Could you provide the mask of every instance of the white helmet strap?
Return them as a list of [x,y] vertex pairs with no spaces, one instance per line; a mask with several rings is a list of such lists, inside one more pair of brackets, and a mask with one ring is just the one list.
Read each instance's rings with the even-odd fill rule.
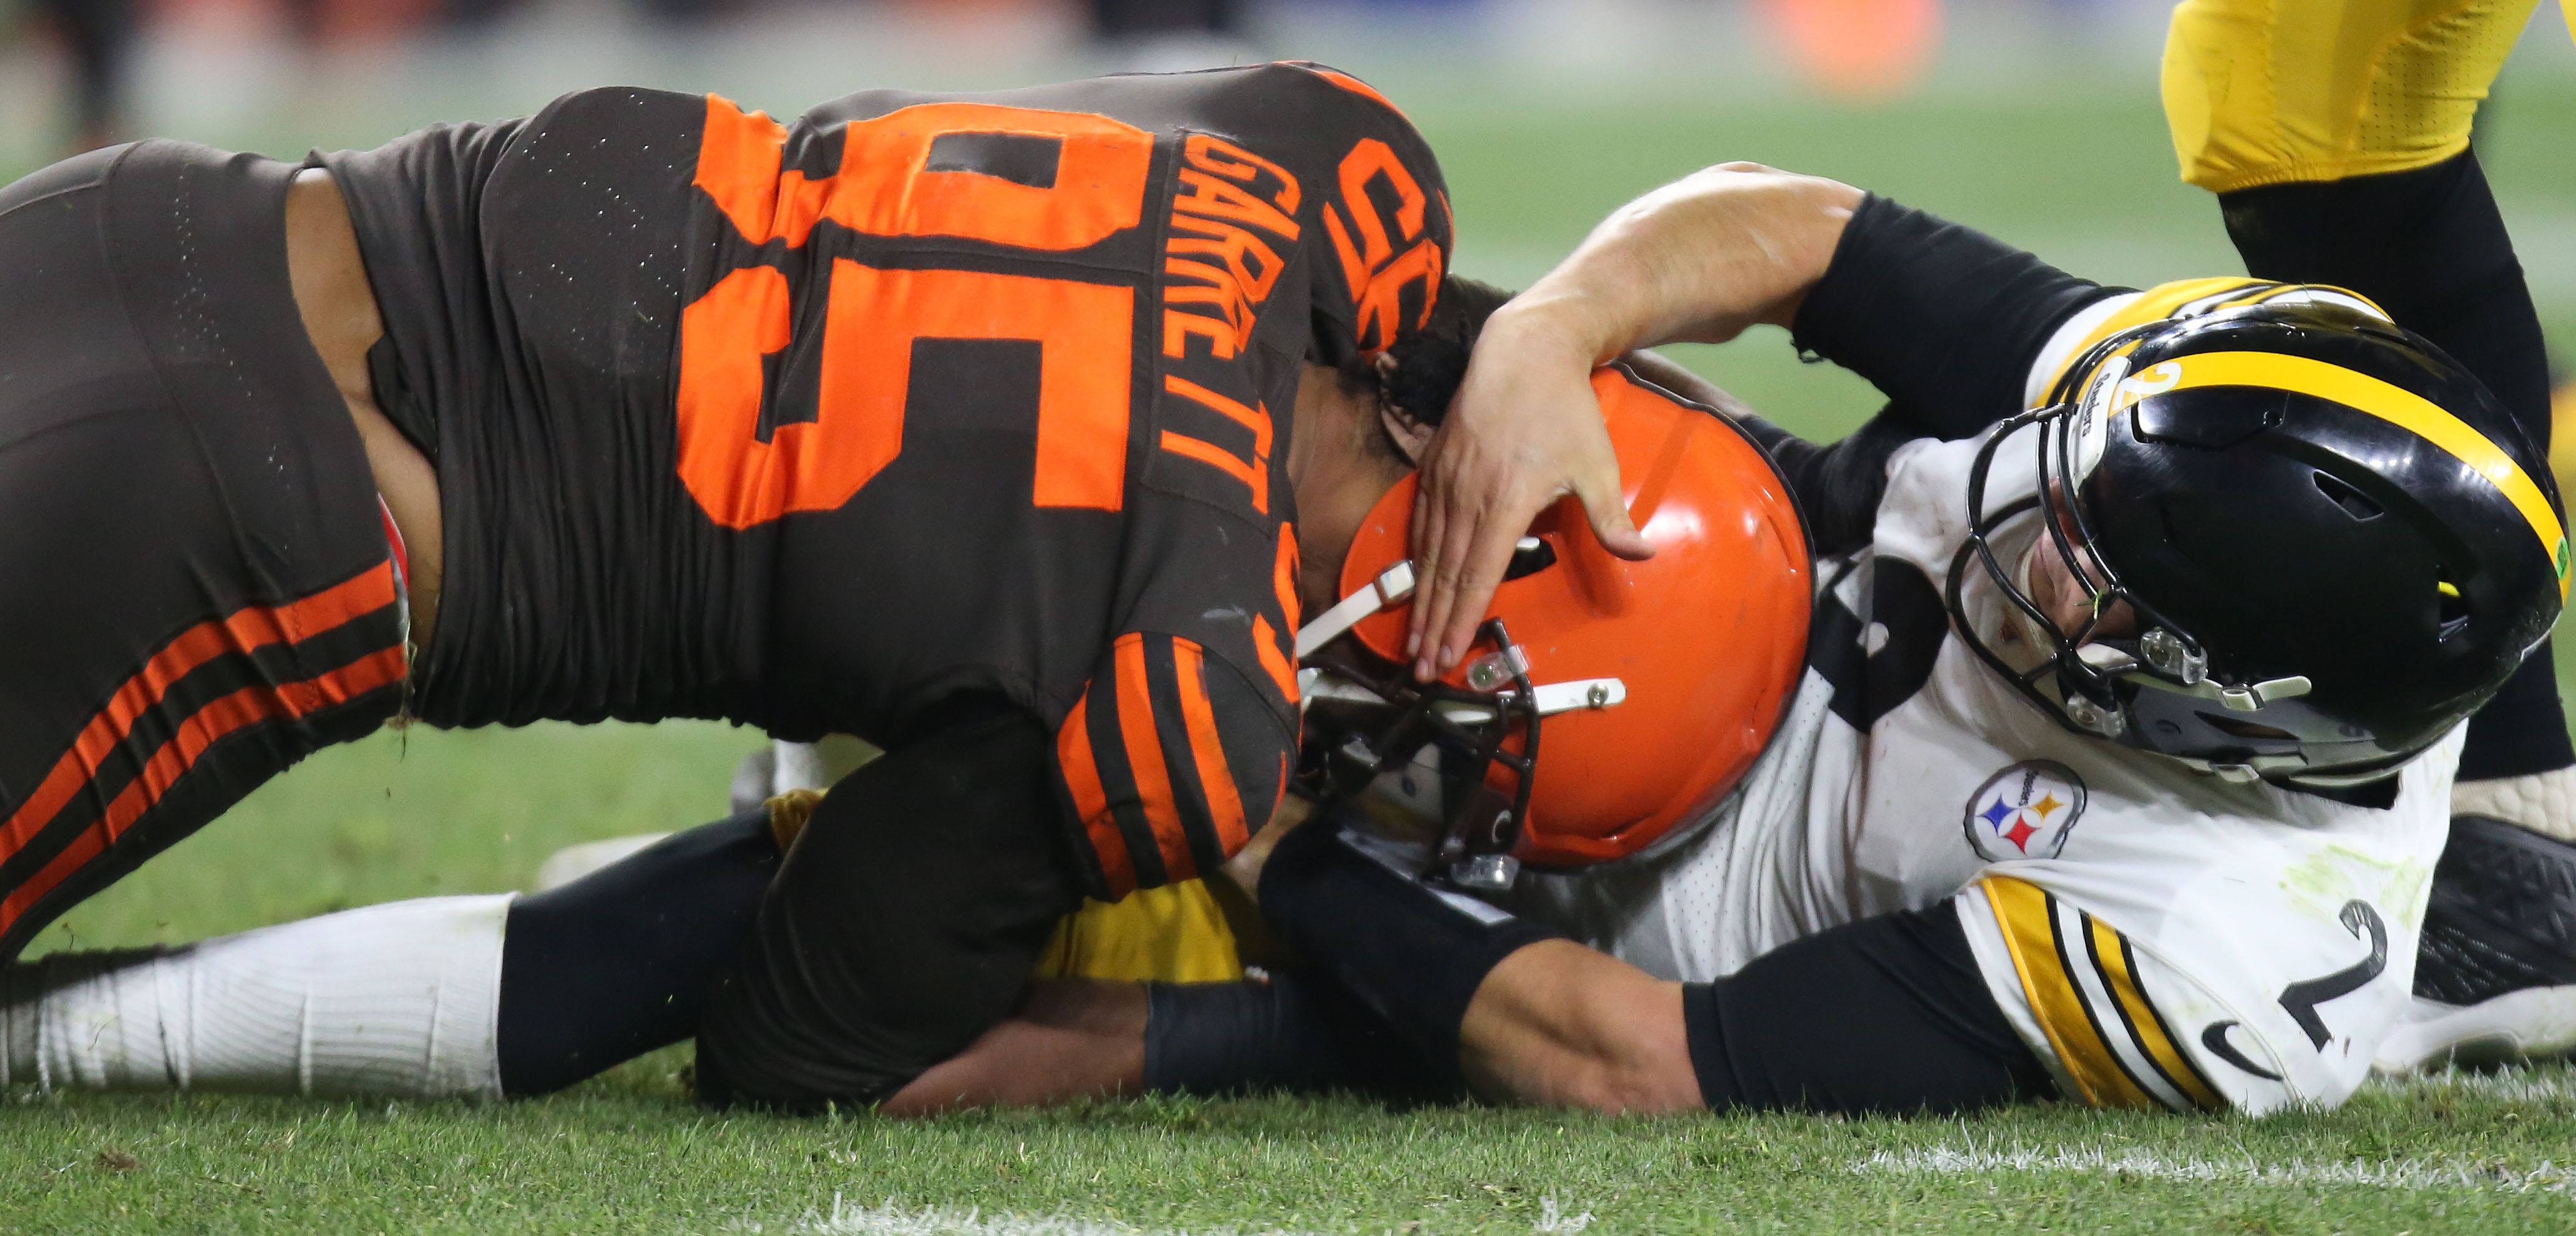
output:
[[1295,647],[1295,658],[1302,661],[1368,617],[1409,598],[1417,582],[1410,559],[1397,561],[1368,584],[1334,604],[1299,630]]

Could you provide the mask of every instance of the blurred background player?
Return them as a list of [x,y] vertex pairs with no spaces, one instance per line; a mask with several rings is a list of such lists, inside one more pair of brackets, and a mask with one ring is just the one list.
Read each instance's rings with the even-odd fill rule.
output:
[[42,34],[58,45],[68,63],[68,104],[69,122],[65,153],[75,153],[111,143],[127,133],[126,98],[132,51],[138,33],[136,6],[128,0],[29,0],[28,11]]
[[1243,62],[1255,58],[1246,27],[1245,0],[1088,0],[1091,18],[1091,33],[1100,53],[1132,71],[1173,71]]

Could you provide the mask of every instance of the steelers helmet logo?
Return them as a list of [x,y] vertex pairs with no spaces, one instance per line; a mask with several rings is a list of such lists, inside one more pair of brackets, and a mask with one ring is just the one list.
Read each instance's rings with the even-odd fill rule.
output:
[[1964,825],[1970,846],[1988,862],[2057,857],[2084,809],[2087,795],[2083,783],[2071,769],[2055,761],[2035,760],[2012,764],[1989,778],[1967,802]]

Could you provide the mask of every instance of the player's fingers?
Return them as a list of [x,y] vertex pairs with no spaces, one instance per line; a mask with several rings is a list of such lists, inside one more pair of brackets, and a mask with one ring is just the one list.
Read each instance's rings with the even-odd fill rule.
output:
[[[1427,476],[1416,488],[1409,550],[1413,561],[1418,582],[1438,559],[1438,548],[1446,523],[1444,506],[1434,498]],[[1407,658],[1419,658],[1425,636],[1424,611],[1418,590],[1415,601],[1408,611],[1408,634],[1405,654]]]
[[1441,644],[1440,673],[1455,667],[1463,657],[1488,609],[1521,535],[1535,515],[1534,510],[1522,515],[1492,510],[1474,533],[1470,544],[1460,558],[1458,575],[1451,588],[1451,608]]
[[1414,661],[1417,678],[1426,682],[1440,674],[1446,633],[1454,623],[1459,598],[1455,592],[1483,512],[1473,507],[1463,506],[1454,491],[1436,500],[1436,504],[1449,509],[1435,553],[1435,565],[1427,571],[1417,571],[1417,592],[1413,608],[1425,640]]
[[1654,548],[1637,529],[1625,505],[1614,457],[1606,465],[1589,468],[1574,482],[1575,493],[1583,505],[1596,538],[1616,556],[1631,560],[1642,560],[1653,556]]

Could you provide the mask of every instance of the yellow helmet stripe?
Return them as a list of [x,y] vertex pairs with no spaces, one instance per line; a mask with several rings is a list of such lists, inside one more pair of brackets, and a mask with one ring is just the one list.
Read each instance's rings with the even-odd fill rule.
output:
[[2369,375],[2314,359],[2267,352],[2239,351],[2193,354],[2155,365],[2126,376],[2112,407],[2114,413],[2154,394],[2201,387],[2250,386],[2308,395],[2333,401],[2406,429],[2459,459],[2494,485],[2526,519],[2556,576],[2562,606],[2568,597],[2570,558],[2565,529],[2541,487],[2490,439],[2429,400]]

